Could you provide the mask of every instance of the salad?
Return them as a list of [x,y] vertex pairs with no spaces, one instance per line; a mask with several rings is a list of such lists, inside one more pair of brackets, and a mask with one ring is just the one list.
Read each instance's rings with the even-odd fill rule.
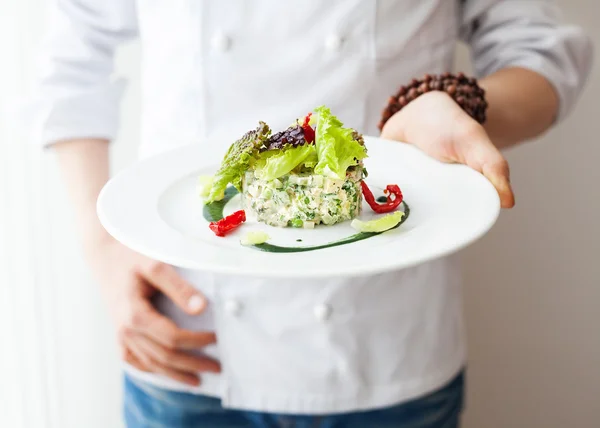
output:
[[[260,121],[257,128],[248,132],[230,146],[214,176],[201,178],[201,192],[206,204],[212,204],[225,198],[228,187],[233,186],[241,195],[242,210],[209,226],[218,236],[222,236],[246,220],[246,214],[268,225],[279,227],[313,228],[317,225],[330,225],[356,219],[361,212],[363,196],[373,210],[379,213],[390,213],[398,207],[402,200],[400,189],[395,185],[387,185],[385,203],[378,203],[364,181],[367,175],[362,161],[368,156],[362,134],[351,128],[347,128],[326,106],[320,106],[303,118],[296,120],[290,127],[274,134],[266,123]],[[378,223],[395,226],[402,217],[397,215],[392,218]],[[366,225],[366,222],[354,221],[352,225],[366,230],[378,226]]]

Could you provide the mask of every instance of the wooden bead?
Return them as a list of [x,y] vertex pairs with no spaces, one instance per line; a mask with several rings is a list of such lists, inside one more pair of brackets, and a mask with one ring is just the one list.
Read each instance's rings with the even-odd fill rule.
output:
[[396,95],[388,99],[388,106],[382,111],[381,116],[382,120],[379,122],[378,127],[381,131],[388,119],[416,98],[425,93],[434,90],[442,90],[447,92],[465,112],[475,120],[482,124],[486,121],[486,111],[488,104],[484,98],[485,90],[478,85],[476,79],[467,77],[462,71],[456,75],[446,72],[438,76],[425,74],[422,80],[412,79],[408,85],[401,86]]

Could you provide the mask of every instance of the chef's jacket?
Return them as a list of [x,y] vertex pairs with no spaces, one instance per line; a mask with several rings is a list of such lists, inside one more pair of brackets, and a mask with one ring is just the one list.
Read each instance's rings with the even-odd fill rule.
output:
[[[118,107],[126,83],[112,75],[115,47],[129,39],[140,38],[142,56],[141,157],[186,144],[220,140],[224,151],[231,142],[262,120],[279,130],[318,105],[326,104],[347,125],[373,136],[386,99],[410,78],[452,70],[456,41],[469,43],[477,76],[487,75],[505,67],[518,66],[536,71],[551,81],[560,99],[559,120],[566,116],[580,93],[591,64],[591,43],[579,28],[563,25],[552,1],[436,0],[346,0],[340,1],[195,0],[58,0],[43,56],[39,89],[31,115],[35,140],[45,146],[61,140],[82,137],[116,138],[118,127]],[[219,375],[204,374],[201,387],[191,388],[165,378],[125,367],[132,376],[168,388],[221,397],[225,407],[289,413],[325,413],[382,407],[418,397],[438,388],[457,374],[466,363],[465,338],[462,321],[460,273],[451,258],[443,258],[410,269],[349,279],[271,280],[182,271],[211,301],[206,314],[187,318],[164,299],[156,305],[185,328],[217,330],[218,346],[205,352],[220,358],[224,372]]]

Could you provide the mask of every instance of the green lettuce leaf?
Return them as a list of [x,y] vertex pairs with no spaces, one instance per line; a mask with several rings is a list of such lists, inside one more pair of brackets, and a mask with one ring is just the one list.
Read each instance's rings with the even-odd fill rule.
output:
[[327,107],[322,106],[315,109],[314,112],[318,115],[316,127],[315,144],[318,157],[318,162],[315,167],[315,173],[327,176],[331,178],[345,179],[348,167],[358,164],[358,161],[367,157],[366,149],[354,138],[356,134],[353,129],[343,127],[343,123],[333,115]]
[[308,166],[314,166],[316,163],[317,155],[316,150],[314,145],[306,145],[291,148],[287,148],[283,150],[273,150],[261,153],[255,167],[257,177],[264,180],[273,180],[287,174],[299,165],[304,164]]
[[225,190],[230,183],[241,192],[242,183],[242,179],[245,173],[249,168],[258,158],[259,149],[263,148],[271,132],[270,128],[263,122],[259,122],[259,126],[254,130],[248,132],[230,146],[221,164],[221,166],[214,176],[212,186],[204,203],[208,203],[223,199]]
[[316,148],[313,144],[309,146],[313,149],[305,160],[304,159],[303,165],[308,168],[313,168],[317,165],[318,161],[318,157]]

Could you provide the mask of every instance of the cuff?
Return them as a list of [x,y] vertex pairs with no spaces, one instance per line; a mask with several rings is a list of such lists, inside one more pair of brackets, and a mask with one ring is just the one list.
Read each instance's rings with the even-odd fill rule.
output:
[[115,139],[118,131],[119,121],[119,104],[126,85],[126,79],[119,79],[104,85],[95,87],[72,94],[46,94],[43,89],[36,97],[26,102],[24,106],[18,110],[18,119],[24,129],[28,133],[29,141],[44,148],[48,147],[57,142],[79,138],[100,138],[110,140]]

